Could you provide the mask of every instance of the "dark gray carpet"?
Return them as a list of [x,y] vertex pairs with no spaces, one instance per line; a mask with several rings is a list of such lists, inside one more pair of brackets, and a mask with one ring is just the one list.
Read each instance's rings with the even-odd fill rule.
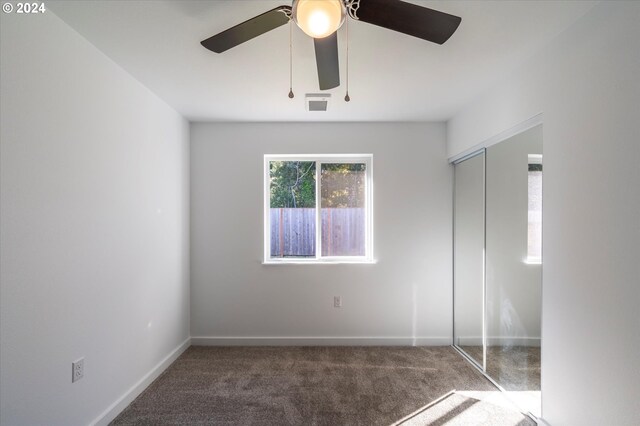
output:
[[[450,347],[191,347],[113,421],[112,425],[387,425],[401,421],[405,424],[443,424],[506,425],[535,425],[533,421],[519,413],[470,398],[453,395],[464,400],[458,401],[449,397],[422,412],[421,408],[452,390],[496,391],[495,387]],[[470,416],[472,406],[481,409],[479,417]],[[464,418],[473,423],[456,423],[456,418]]]
[[[541,368],[540,347],[510,346],[487,346],[487,374],[491,377],[507,391],[539,391],[541,388]],[[462,346],[461,348],[481,364],[482,356],[482,346]]]

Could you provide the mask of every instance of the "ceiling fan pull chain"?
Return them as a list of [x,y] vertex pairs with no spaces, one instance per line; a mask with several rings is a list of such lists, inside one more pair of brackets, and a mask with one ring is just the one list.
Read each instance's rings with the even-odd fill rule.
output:
[[346,94],[344,99],[347,103],[350,101],[349,90],[349,32],[348,28],[349,26],[348,19],[345,23],[346,27],[345,26],[346,34]]
[[290,90],[288,96],[290,99],[294,99],[294,94],[292,90],[292,25],[293,21],[291,20],[289,21],[290,33],[289,47],[290,59]]

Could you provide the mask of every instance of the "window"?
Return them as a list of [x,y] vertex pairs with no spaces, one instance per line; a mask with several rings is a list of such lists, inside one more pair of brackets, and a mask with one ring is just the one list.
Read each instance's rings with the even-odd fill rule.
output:
[[264,221],[265,225],[264,256],[265,263],[309,263],[372,262],[372,155],[266,155],[264,159],[265,199]]
[[528,159],[528,226],[527,263],[536,264],[540,264],[542,259],[542,155],[529,154]]

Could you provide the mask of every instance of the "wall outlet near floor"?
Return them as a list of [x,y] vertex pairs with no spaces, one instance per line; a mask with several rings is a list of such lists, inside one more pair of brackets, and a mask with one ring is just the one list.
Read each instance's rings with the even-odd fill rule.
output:
[[84,358],[81,358],[76,361],[72,362],[72,383],[77,381],[83,378],[84,376]]
[[334,306],[335,308],[339,308],[342,307],[342,303],[341,296],[334,296]]

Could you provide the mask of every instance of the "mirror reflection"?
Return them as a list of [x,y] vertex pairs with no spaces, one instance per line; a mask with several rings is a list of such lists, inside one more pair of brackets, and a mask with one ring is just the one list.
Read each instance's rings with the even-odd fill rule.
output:
[[536,415],[540,416],[540,367],[542,260],[542,126],[539,125],[487,149],[486,162],[486,373],[497,382],[520,407]]
[[540,381],[542,259],[542,186],[543,176],[542,125],[538,125],[455,164],[454,223],[454,345],[460,350],[505,391],[507,396],[524,411],[540,418],[541,410]]
[[483,349],[483,313],[484,257],[485,242],[484,229],[484,199],[485,151],[455,165],[454,214],[454,344],[460,348],[482,368],[484,364]]

